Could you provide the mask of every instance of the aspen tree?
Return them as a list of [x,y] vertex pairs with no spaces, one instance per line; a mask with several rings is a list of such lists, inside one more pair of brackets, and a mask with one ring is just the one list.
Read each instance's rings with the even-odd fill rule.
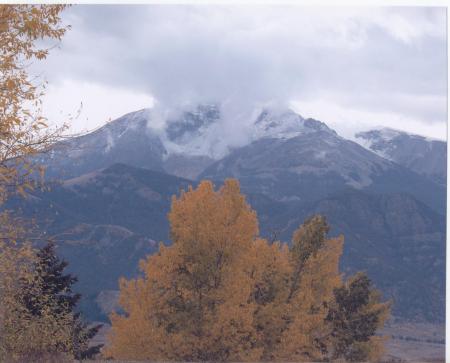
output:
[[277,241],[270,243],[258,236],[258,224],[255,212],[247,204],[236,180],[227,180],[222,188],[216,192],[211,182],[205,181],[174,198],[169,216],[172,245],[168,247],[161,244],[158,253],[141,262],[142,277],[120,281],[120,304],[125,313],[111,315],[112,326],[106,356],[118,359],[139,360],[202,361],[323,361],[356,357],[374,357],[383,341],[374,336],[376,329],[382,326],[384,319],[380,314],[388,313],[378,303],[378,295],[372,287],[368,289],[371,298],[362,301],[358,314],[361,324],[367,324],[366,340],[347,342],[349,332],[340,330],[340,321],[353,319],[342,314],[344,296],[354,296],[354,283],[343,283],[339,268],[339,260],[342,253],[343,237],[327,238],[329,227],[323,216],[313,216],[295,231],[290,245]]
[[[36,183],[37,177],[43,170],[33,160],[39,153],[47,151],[54,142],[58,140],[64,128],[50,128],[42,114],[42,98],[45,88],[45,82],[29,74],[29,66],[32,62],[44,60],[48,54],[48,49],[39,46],[41,40],[50,40],[59,41],[67,30],[61,23],[60,14],[65,5],[12,5],[0,4],[0,205],[11,195],[18,193],[24,196]],[[27,226],[7,212],[2,212],[0,218],[0,360],[21,359],[27,361],[50,358],[43,358],[43,354],[56,352],[58,345],[64,345],[70,341],[64,324],[67,316],[54,316],[51,312],[50,301],[38,318],[28,314],[23,304],[23,298],[20,294],[21,282],[30,280],[35,253],[27,239]],[[40,289],[38,280],[32,289]]]

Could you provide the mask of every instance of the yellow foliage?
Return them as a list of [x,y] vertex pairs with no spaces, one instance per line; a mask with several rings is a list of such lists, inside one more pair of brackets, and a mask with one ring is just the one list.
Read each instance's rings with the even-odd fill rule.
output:
[[[317,216],[310,219],[294,233],[292,247],[280,242],[271,243],[258,237],[258,224],[256,214],[245,201],[236,180],[228,180],[217,192],[211,182],[203,180],[195,190],[191,187],[178,198],[174,197],[169,215],[172,243],[169,248],[161,244],[158,254],[150,256],[139,265],[144,275],[133,280],[120,280],[120,304],[125,313],[111,315],[112,327],[105,355],[116,359],[164,361],[307,361],[328,359],[333,347],[331,336],[333,326],[327,319],[329,308],[333,303],[335,289],[343,285],[338,267],[343,245],[343,237],[326,239],[328,227],[323,217]],[[366,343],[369,350],[380,343],[377,337]]]
[[[37,361],[41,360],[48,361],[50,355],[58,354],[60,362],[63,357],[58,353],[62,351],[70,351],[72,342],[71,325],[73,318],[70,314],[62,312],[55,315],[54,301],[49,300],[46,295],[38,294],[41,289],[41,281],[36,279],[32,269],[36,256],[31,244],[26,241],[26,229],[7,213],[1,213],[0,218],[0,232],[2,237],[0,241],[0,361]],[[24,293],[33,294],[40,297],[40,303],[45,307],[39,316],[32,315],[25,306],[23,299]],[[27,285],[27,292],[22,288]]]
[[50,129],[42,114],[41,105],[41,99],[44,89],[44,84],[38,84],[39,78],[29,76],[27,68],[31,61],[45,59],[48,53],[48,49],[42,49],[37,46],[37,40],[44,39],[60,40],[67,28],[60,25],[60,14],[65,5],[12,5],[0,4],[0,203],[4,200],[9,193],[18,192],[23,195],[35,184],[30,176],[38,170],[33,164],[29,163],[30,157],[47,150],[59,137],[64,128]]
[[[49,129],[41,111],[41,98],[45,86],[38,83],[38,78],[31,78],[27,68],[31,61],[44,59],[49,51],[39,48],[38,41],[43,39],[60,41],[67,28],[60,25],[60,14],[65,5],[12,5],[0,4],[0,205],[9,195],[17,193],[24,195],[35,185],[34,173],[42,171],[30,159],[38,153],[46,151],[61,134],[62,129]],[[48,360],[47,353],[53,353],[72,343],[67,323],[72,318],[63,314],[56,316],[51,312],[51,302],[47,302],[48,311],[44,310],[40,316],[33,316],[25,309],[20,292],[23,281],[30,281],[35,253],[26,239],[28,232],[23,224],[16,222],[7,212],[1,212],[0,217],[0,360],[5,361],[18,359],[24,361]],[[35,282],[33,288],[39,289],[39,283]]]
[[121,303],[128,317],[113,315],[112,343],[109,353],[115,357],[127,359],[161,359],[190,361],[201,360],[252,360],[256,358],[251,352],[254,332],[252,326],[252,304],[248,301],[251,285],[245,282],[249,278],[240,267],[242,258],[252,247],[252,242],[258,231],[256,215],[245,202],[245,198],[240,194],[237,182],[230,180],[216,193],[211,182],[202,182],[194,192],[192,188],[178,199],[174,198],[169,218],[173,243],[171,247],[161,246],[159,253],[150,257],[140,265],[145,276],[136,280],[121,281]]
[[[325,321],[328,303],[332,300],[334,288],[338,287],[341,282],[338,266],[343,244],[343,238],[326,240],[315,256],[310,256],[301,272],[301,278],[297,289],[289,302],[289,323],[287,328],[283,333],[281,341],[275,356],[276,360],[317,361],[325,358],[324,353],[325,338],[329,333],[329,327]],[[296,268],[292,268],[293,273]]]

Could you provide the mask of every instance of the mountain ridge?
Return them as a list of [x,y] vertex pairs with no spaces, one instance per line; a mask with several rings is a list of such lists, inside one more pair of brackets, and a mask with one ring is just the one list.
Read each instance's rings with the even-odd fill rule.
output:
[[355,134],[356,139],[361,145],[387,159],[391,160],[431,179],[442,185],[446,185],[447,171],[447,162],[446,153],[447,145],[446,141],[436,139],[432,139],[424,136],[406,133],[406,132],[389,128],[379,128]]
[[[390,160],[339,135],[321,121],[305,118],[290,110],[258,110],[241,130],[251,133],[243,136],[238,144],[226,139],[222,117],[216,106],[208,105],[174,116],[166,126],[170,131],[161,128],[151,111],[145,109],[125,115],[90,134],[74,139],[38,160],[48,166],[49,180],[57,179],[50,192],[34,192],[28,200],[18,204],[25,215],[39,215],[39,226],[50,233],[67,236],[70,243],[62,243],[60,252],[73,265],[73,272],[88,280],[80,285],[81,292],[86,295],[83,305],[92,317],[100,317],[97,302],[100,292],[97,287],[104,285],[106,291],[115,290],[118,275],[110,269],[114,269],[113,257],[119,261],[121,274],[127,277],[137,273],[137,260],[157,251],[156,241],[169,242],[167,215],[172,197],[202,179],[211,179],[218,187],[227,177],[239,178],[242,191],[258,213],[262,236],[269,238],[276,236],[289,242],[293,230],[311,214],[320,213],[328,216],[333,232],[346,234],[343,261],[344,273],[366,268],[385,294],[392,296],[404,305],[395,308],[395,313],[406,318],[421,318],[441,321],[444,315],[445,237],[445,204],[446,186],[394,160]],[[102,273],[96,278],[94,264],[100,264]],[[111,255],[101,249],[111,245]],[[225,155],[219,153],[228,147]]]
[[[58,252],[69,261],[70,270],[81,278],[77,287],[84,297],[83,308],[90,318],[105,319],[96,303],[102,291],[117,290],[117,281],[120,276],[130,277],[137,275],[138,260],[157,251],[158,242],[170,243],[168,217],[172,195],[178,195],[196,182],[153,171],[122,164],[115,164],[108,168],[56,185],[49,191],[34,192],[28,200],[16,199],[16,210],[22,210],[24,216],[38,216],[36,224],[58,240]],[[345,192],[341,191],[307,203],[299,201],[276,201],[264,194],[245,193],[247,199],[258,215],[262,237],[279,239],[286,242],[290,241],[293,231],[311,214],[320,213],[326,215],[331,227],[330,236],[344,234],[345,238],[342,270],[346,275],[362,269],[368,271],[375,283],[388,298],[394,296],[400,304],[394,310],[396,315],[439,321],[443,315],[444,303],[445,261],[442,252],[445,248],[445,218],[409,194],[405,193],[381,194],[367,192],[363,190],[350,189]]]

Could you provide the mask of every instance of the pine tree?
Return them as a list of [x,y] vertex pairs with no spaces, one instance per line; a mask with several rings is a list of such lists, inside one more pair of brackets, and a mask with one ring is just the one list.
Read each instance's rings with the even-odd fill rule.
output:
[[[72,345],[72,335],[71,330],[73,315],[56,308],[56,301],[48,295],[42,294],[43,280],[34,272],[37,261],[36,251],[26,239],[27,226],[18,219],[13,218],[6,214],[0,214],[2,236],[7,236],[1,249],[0,258],[0,361],[61,362],[65,361],[69,358]],[[27,308],[27,301],[31,301],[30,296],[34,296],[41,307],[39,314],[32,314]]]
[[[65,312],[69,313],[73,311],[81,296],[77,293],[73,293],[71,286],[77,282],[77,278],[70,274],[64,274],[64,271],[68,264],[64,259],[60,260],[56,254],[54,242],[49,242],[36,252],[37,259],[34,265],[34,279],[42,281],[40,291],[41,295],[50,296],[56,303],[54,309],[56,313]],[[39,315],[43,308],[42,303],[38,296],[28,295],[25,299],[25,303],[28,310],[34,315]]]
[[[49,127],[42,113],[42,98],[45,88],[45,82],[39,83],[40,78],[29,74],[30,65],[47,57],[49,50],[44,46],[61,40],[68,28],[62,24],[60,15],[66,5],[50,5],[0,4],[0,205],[12,194],[23,194],[35,186],[37,179],[35,173],[44,171],[36,162],[36,155],[49,149],[60,137],[64,128],[56,129]],[[25,361],[33,361],[46,354],[53,354],[58,350],[53,341],[58,341],[65,346],[69,346],[69,335],[65,324],[68,317],[63,314],[53,316],[47,308],[38,317],[30,314],[24,307],[21,285],[32,278],[33,262],[35,258],[34,251],[26,237],[30,235],[25,223],[18,223],[11,217],[9,212],[2,210],[0,216],[0,361],[7,361],[11,359],[21,359]],[[29,286],[29,291],[37,291],[40,285]]]
[[[82,359],[91,357],[99,352],[101,345],[92,347],[88,346],[89,340],[94,337],[102,325],[99,325],[89,328],[86,323],[82,321],[80,313],[75,311],[76,307],[81,295],[73,292],[72,287],[77,281],[77,278],[71,274],[63,274],[68,264],[65,260],[57,256],[54,243],[50,241],[42,248],[37,253],[37,258],[34,264],[33,275],[31,281],[24,282],[24,294],[23,301],[26,308],[29,313],[34,316],[41,316],[44,312],[48,313],[49,308],[54,316],[64,315],[71,316],[70,328],[72,339],[70,350],[76,359]],[[30,286],[39,286],[38,289],[29,289]]]
[[375,335],[376,331],[383,326],[388,316],[390,302],[382,303],[379,292],[372,287],[372,283],[365,273],[360,272],[353,276],[345,283],[334,290],[334,301],[329,310],[326,320],[331,324],[332,328],[331,334],[332,338],[331,359],[337,359],[342,358],[348,361],[373,361],[379,359],[383,352],[383,338]]

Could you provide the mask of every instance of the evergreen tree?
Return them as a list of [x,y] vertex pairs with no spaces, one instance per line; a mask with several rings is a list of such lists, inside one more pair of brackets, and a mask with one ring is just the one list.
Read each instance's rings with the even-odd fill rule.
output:
[[[73,293],[71,286],[77,282],[77,278],[70,274],[64,274],[64,271],[68,264],[65,260],[60,260],[56,254],[54,242],[48,242],[44,247],[37,251],[37,259],[34,265],[34,280],[41,280],[40,294],[47,296],[51,296],[56,303],[54,309],[56,313],[65,312],[72,312],[81,297],[80,294]],[[25,296],[25,303],[28,310],[34,315],[40,315],[43,309],[42,299],[31,294]]]
[[[49,127],[42,112],[42,97],[45,93],[45,81],[30,73],[30,64],[45,60],[50,50],[63,36],[68,29],[61,21],[61,13],[66,5],[54,5],[0,4],[0,202],[1,206],[9,196],[17,193],[22,195],[35,186],[37,181],[36,174],[44,171],[38,164],[36,155],[49,149],[60,137],[64,127],[56,129]],[[0,362],[18,359],[25,361],[36,361],[36,357],[56,353],[53,341],[68,343],[68,333],[65,328],[66,318],[63,314],[54,316],[43,311],[39,317],[31,316],[24,307],[22,297],[19,293],[22,282],[30,280],[35,255],[30,243],[23,237],[31,235],[29,229],[24,223],[17,223],[3,207],[0,216]],[[30,292],[38,287],[28,285]]]
[[378,291],[373,288],[371,281],[365,273],[360,272],[350,278],[348,282],[339,287],[334,290],[334,301],[330,308],[326,320],[332,325],[332,344],[331,355],[333,359],[344,359],[347,361],[371,361],[375,358],[381,356],[383,345],[383,338],[375,335],[378,328],[383,325],[388,315],[390,303],[381,303],[380,295]]
[[[83,359],[91,357],[99,352],[101,345],[90,347],[88,345],[90,339],[94,337],[102,325],[98,325],[90,328],[81,318],[80,313],[75,311],[76,306],[81,296],[80,294],[73,292],[72,287],[78,280],[73,274],[65,274],[64,271],[68,265],[67,261],[58,258],[55,249],[55,243],[49,242],[37,252],[37,258],[34,264],[33,275],[31,281],[24,283],[25,289],[23,300],[25,306],[29,313],[35,316],[39,316],[51,309],[51,313],[57,316],[62,314],[72,316],[70,324],[70,328],[72,337],[71,352],[76,359]],[[39,288],[29,289],[27,288],[30,284]]]

